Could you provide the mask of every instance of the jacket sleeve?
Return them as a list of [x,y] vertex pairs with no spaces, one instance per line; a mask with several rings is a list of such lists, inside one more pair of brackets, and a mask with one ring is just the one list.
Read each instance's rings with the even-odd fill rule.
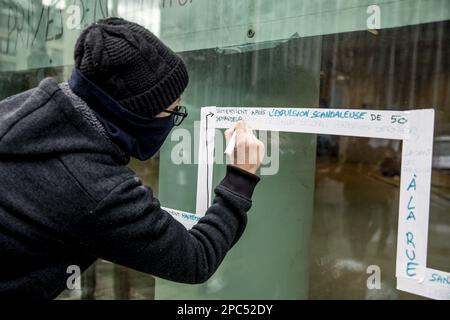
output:
[[217,269],[227,253],[243,234],[247,221],[247,212],[251,206],[251,197],[254,189],[259,180],[257,176],[229,165],[226,176],[215,189],[215,199],[203,218],[189,231],[169,214],[160,207],[160,203],[153,195],[151,189],[142,185],[139,179],[135,178],[128,179],[119,185],[100,202],[96,209],[83,219],[82,225],[83,233],[79,237],[83,250],[100,258],[169,280],[184,283],[202,283],[211,277]]

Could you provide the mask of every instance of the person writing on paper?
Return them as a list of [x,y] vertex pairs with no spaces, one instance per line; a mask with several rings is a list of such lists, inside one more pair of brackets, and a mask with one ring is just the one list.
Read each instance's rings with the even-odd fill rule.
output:
[[149,188],[127,166],[131,157],[147,160],[158,151],[174,126],[180,125],[187,114],[186,108],[180,106],[180,98],[188,83],[188,72],[183,61],[148,30],[137,24],[118,18],[108,18],[91,25],[81,33],[75,48],[75,66],[68,82],[58,83],[51,78],[44,79],[37,87],[4,100],[0,102],[0,250],[1,263],[0,298],[54,299],[65,288],[74,266],[83,271],[100,258],[169,280],[192,284],[205,282],[215,272],[227,253],[241,237],[245,229],[253,191],[260,178],[255,174],[261,162],[264,146],[243,122],[227,131],[228,140],[235,132],[236,146],[232,164],[228,166],[226,176],[215,189],[215,199],[203,218],[189,231],[164,210]]

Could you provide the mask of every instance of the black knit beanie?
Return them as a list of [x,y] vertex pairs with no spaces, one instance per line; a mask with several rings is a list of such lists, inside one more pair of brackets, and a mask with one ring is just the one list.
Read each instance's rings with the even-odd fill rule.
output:
[[181,96],[188,83],[188,73],[185,65],[181,58],[176,54],[148,30],[139,25],[120,18],[108,18],[97,21],[84,30],[77,41],[75,49],[75,66],[88,78],[112,97],[125,108],[138,115],[148,118],[153,117],[168,107]]

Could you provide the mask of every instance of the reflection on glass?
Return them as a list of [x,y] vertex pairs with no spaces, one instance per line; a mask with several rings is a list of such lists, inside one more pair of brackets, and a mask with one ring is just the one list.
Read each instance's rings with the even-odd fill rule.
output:
[[[410,299],[419,297],[396,290],[395,271],[401,151],[401,142],[395,141],[363,138],[319,136],[318,140],[315,201],[311,247],[310,274],[310,299]],[[383,30],[375,35],[368,32],[355,32],[323,37],[321,83],[321,107],[352,107],[366,109],[397,109],[436,108],[436,136],[434,148],[428,253],[428,267],[450,271],[450,179],[449,163],[450,105],[449,42],[444,40],[444,34],[450,31],[450,22],[443,22]],[[367,273],[368,266],[379,266],[381,273],[381,289],[369,290],[366,283],[371,273]]]

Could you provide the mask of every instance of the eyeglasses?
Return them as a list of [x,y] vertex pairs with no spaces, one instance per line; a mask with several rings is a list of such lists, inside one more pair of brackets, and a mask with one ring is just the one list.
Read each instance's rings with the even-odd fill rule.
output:
[[183,106],[178,106],[171,110],[164,110],[164,112],[168,113],[172,115],[173,115],[173,122],[174,126],[180,126],[181,124],[188,115],[187,110],[187,108]]

